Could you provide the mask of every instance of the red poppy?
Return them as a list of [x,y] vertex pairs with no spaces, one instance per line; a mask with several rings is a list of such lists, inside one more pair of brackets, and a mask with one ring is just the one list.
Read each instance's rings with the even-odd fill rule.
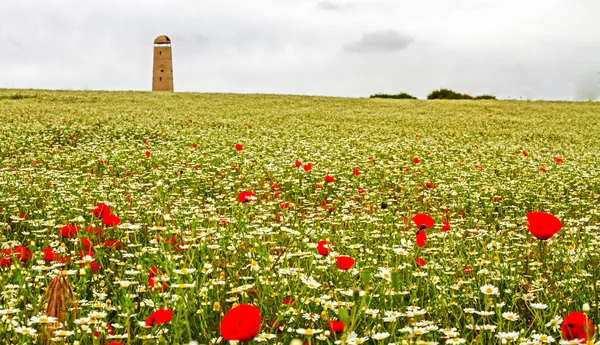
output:
[[580,344],[586,344],[587,341],[593,337],[594,333],[594,329],[592,321],[587,317],[587,315],[581,312],[572,312],[566,316],[562,324],[561,328],[563,336],[567,340],[581,339]]
[[416,234],[416,242],[418,247],[422,247],[425,246],[427,237],[425,231],[421,229]]
[[419,257],[415,260],[416,265],[419,266],[425,266],[426,264],[425,260],[423,258]]
[[362,188],[360,187],[357,187],[357,191],[362,194],[363,193],[366,191]]
[[180,244],[175,236],[171,236],[171,238],[166,240],[165,239],[165,243],[169,243],[172,249],[176,249],[180,252],[184,251],[183,250],[183,248],[181,248]]
[[295,167],[298,168],[302,165],[302,162],[298,160],[296,161],[295,162]]
[[289,202],[279,202],[280,209],[281,208],[288,209],[290,205]]
[[145,153],[146,157],[150,157],[151,156],[151,152],[150,151],[146,151]]
[[425,183],[425,187],[428,188],[433,189],[438,187],[434,184],[430,182],[426,182],[428,183]]
[[89,250],[93,245],[92,241],[88,238],[81,238],[80,242],[84,247],[85,248]]
[[335,181],[335,180],[332,176],[328,175],[325,177],[325,181],[328,183],[331,183]]
[[113,214],[106,214],[108,215],[104,215],[102,219],[104,224],[107,226],[115,226],[119,225],[121,220],[120,219],[119,217]]
[[48,262],[55,261],[53,260],[57,257],[56,256],[51,247],[47,246],[42,251],[43,256],[43,260],[47,261]]
[[355,168],[353,169],[353,173],[355,176],[359,176],[360,174],[360,173],[359,169]]
[[104,248],[109,248],[111,247],[116,248],[118,249],[122,247],[122,242],[115,240],[110,239],[106,241],[105,241],[103,245]]
[[279,197],[281,194],[282,193],[278,191],[274,193],[273,196],[275,198]]
[[563,159],[556,157],[554,157],[554,160],[555,162],[561,164],[559,163],[563,163]]
[[242,304],[228,311],[221,322],[220,327],[220,333],[224,339],[232,341],[247,341],[251,340],[259,333],[262,320],[259,309],[254,306],[246,304]]
[[450,224],[448,223],[450,222],[443,222],[442,225],[442,231],[449,231],[451,228]]
[[196,166],[195,164],[193,168],[197,170],[200,168],[200,165],[196,164]]
[[310,171],[312,168],[312,164],[310,163],[306,164],[303,167],[304,170],[306,171]]
[[528,226],[529,230],[532,235],[541,240],[545,240],[549,239],[557,233],[563,226],[559,219],[555,216],[549,213],[539,212],[527,212]]
[[413,161],[415,164],[419,164],[420,163],[420,159],[416,157],[414,159],[413,157]]
[[18,246],[13,249],[13,253],[16,258],[21,260],[22,262],[26,262],[30,260],[32,256],[32,252],[27,247],[23,246]]
[[280,223],[281,223],[283,219],[282,216],[283,215],[277,215],[275,218],[276,221]]
[[547,173],[547,169],[545,167],[541,167],[541,169],[540,170],[545,173],[546,171]]
[[61,263],[62,264],[71,264],[72,261],[70,256],[64,256],[55,255],[55,260]]
[[485,169],[479,165],[475,165],[474,167],[479,170],[482,171]]
[[323,256],[327,256],[329,253],[329,248],[333,247],[332,246],[332,244],[330,242],[326,241],[319,241],[317,246],[317,250],[319,254]]
[[271,191],[278,190],[282,189],[281,188],[278,184],[274,184],[276,185],[273,185],[270,187]]
[[95,273],[99,271],[101,268],[101,267],[96,261],[92,261],[91,263],[90,261],[90,267],[91,271]]
[[124,345],[123,343],[117,342],[112,342],[108,343],[108,345]]
[[240,144],[236,144],[235,147],[236,150],[239,151],[243,150],[243,146]]
[[315,188],[318,189],[322,188],[322,185],[318,184],[315,184]]
[[22,213],[19,213],[18,217],[21,219],[25,219],[26,217],[26,215]]
[[160,309],[156,311],[150,314],[150,315],[146,320],[145,322],[146,326],[152,326],[169,322],[171,321],[173,313],[172,310],[166,309]]
[[7,256],[3,254],[0,257],[0,267],[3,267],[12,265],[12,261],[10,257],[11,256]]
[[83,250],[79,250],[79,254],[80,258],[83,258],[85,256],[89,256],[94,257],[95,255],[95,253],[90,249],[86,249],[85,251]]
[[244,203],[251,201],[254,197],[255,199],[256,195],[250,191],[242,191],[238,196],[238,200],[243,203]]
[[277,325],[277,320],[272,320],[274,321],[267,322],[266,325],[271,328],[275,328],[278,333],[283,332],[284,328],[285,330],[285,325],[282,321],[278,324]]
[[341,321],[329,321],[328,324],[328,326],[331,331],[331,332],[338,333],[343,333],[344,331],[344,323]]
[[427,229],[431,228],[434,224],[434,222],[433,218],[428,215],[420,213],[420,214],[415,215],[412,219],[416,226],[420,229]]
[[527,157],[529,155],[527,151],[523,150],[522,153],[524,157]]
[[197,144],[195,143],[193,143],[192,146],[193,148],[197,148]]
[[353,265],[355,261],[354,259],[349,256],[339,256],[336,258],[337,266],[342,270],[346,270],[350,269]]
[[86,232],[94,236],[101,236],[102,234],[102,228],[95,228],[91,226],[86,226]]
[[284,299],[283,303],[284,305],[288,305],[293,303],[297,300],[294,298],[292,298],[288,297]]
[[98,218],[102,218],[104,214],[109,214],[111,211],[108,205],[107,205],[103,203],[97,203],[94,207],[93,211],[92,212],[93,216]]
[[70,238],[75,237],[77,233],[80,229],[81,228],[72,224],[68,224],[59,229],[59,234],[63,237]]
[[467,265],[467,267],[466,265],[464,269],[465,273],[465,274],[469,275],[472,274],[472,267]]
[[[154,266],[153,265],[149,271],[148,269],[148,285],[150,289],[150,291],[153,291],[155,287],[155,282],[154,278],[157,276],[158,272],[156,267]],[[162,292],[166,287],[166,285],[164,282],[161,287],[158,289]]]
[[321,205],[323,206],[327,206],[327,200],[323,199],[322,201],[321,199]]

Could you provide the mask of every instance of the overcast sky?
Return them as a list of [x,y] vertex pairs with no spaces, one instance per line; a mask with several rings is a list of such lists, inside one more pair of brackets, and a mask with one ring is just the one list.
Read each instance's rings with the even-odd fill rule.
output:
[[600,96],[600,0],[182,0],[0,0],[0,87],[19,88],[132,90],[151,90],[153,39],[163,33],[172,39],[175,91],[303,94],[363,97],[377,92],[394,93],[405,91],[423,99],[432,89],[445,87],[473,94],[491,93],[501,98],[546,99],[586,99]]

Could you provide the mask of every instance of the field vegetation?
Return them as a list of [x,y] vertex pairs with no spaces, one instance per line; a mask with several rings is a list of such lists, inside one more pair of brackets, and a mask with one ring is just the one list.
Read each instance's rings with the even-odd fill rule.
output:
[[406,344],[579,343],[578,337],[599,340],[590,327],[600,321],[598,294],[600,227],[600,104],[590,103],[456,100],[412,101],[295,96],[126,92],[65,92],[0,89],[0,344],[215,344],[237,339],[254,343],[289,344],[295,337],[308,344]]

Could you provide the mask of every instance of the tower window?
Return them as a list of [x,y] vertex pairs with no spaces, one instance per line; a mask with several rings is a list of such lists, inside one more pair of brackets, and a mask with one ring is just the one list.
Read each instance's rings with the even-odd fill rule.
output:
[[159,77],[159,81],[162,81],[162,77]]
[[161,72],[163,72],[165,71],[161,69]]

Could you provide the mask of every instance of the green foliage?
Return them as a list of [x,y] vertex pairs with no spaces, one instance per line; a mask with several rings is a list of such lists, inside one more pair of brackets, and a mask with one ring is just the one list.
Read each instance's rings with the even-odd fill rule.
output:
[[417,98],[407,93],[403,92],[402,92],[398,94],[387,94],[379,93],[371,95],[369,98],[375,98],[394,99],[417,99]]

